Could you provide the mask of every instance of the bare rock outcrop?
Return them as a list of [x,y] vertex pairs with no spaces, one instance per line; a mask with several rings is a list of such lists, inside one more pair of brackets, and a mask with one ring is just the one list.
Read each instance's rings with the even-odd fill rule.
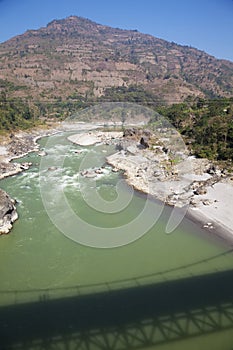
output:
[[39,146],[35,144],[34,139],[35,138],[34,134],[29,135],[25,133],[22,133],[17,136],[12,134],[11,137],[11,141],[8,145],[7,150],[10,156],[11,157],[15,158],[22,157],[22,155],[26,154],[33,151],[38,151],[39,147]]
[[218,167],[206,159],[197,159],[189,154],[183,146],[176,148],[177,143],[176,134],[169,134],[169,139],[164,147],[162,140],[158,138],[158,135],[149,130],[132,128],[129,128],[124,131],[124,136],[120,141],[117,148],[118,153],[112,155],[107,158],[107,162],[115,168],[124,170],[128,183],[138,190],[149,194],[164,202],[169,205],[180,207],[188,205],[192,207],[197,207],[201,204],[207,206],[212,202],[207,198],[201,198],[207,194],[207,189],[213,186],[220,181],[223,181],[226,176]]
[[3,234],[8,234],[12,227],[13,223],[13,222],[17,220],[18,216],[15,205],[15,201],[12,199],[10,197],[6,192],[1,189],[0,190],[0,235]]

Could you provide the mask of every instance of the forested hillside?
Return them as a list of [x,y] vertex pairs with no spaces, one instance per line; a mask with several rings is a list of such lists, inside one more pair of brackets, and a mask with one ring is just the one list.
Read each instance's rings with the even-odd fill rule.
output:
[[205,157],[214,160],[233,160],[233,98],[229,99],[219,99],[207,100],[198,98],[193,102],[188,101],[180,104],[175,104],[171,106],[157,108],[156,110],[162,115],[169,119],[172,124],[180,131],[185,141],[196,156],[201,157]]
[[33,126],[38,120],[38,116],[35,111],[35,106],[30,108],[28,103],[19,98],[13,98],[8,95],[10,90],[15,88],[14,84],[3,82],[5,81],[0,81],[0,87],[3,89],[0,89],[0,132],[7,131],[11,131],[17,129],[24,129]]

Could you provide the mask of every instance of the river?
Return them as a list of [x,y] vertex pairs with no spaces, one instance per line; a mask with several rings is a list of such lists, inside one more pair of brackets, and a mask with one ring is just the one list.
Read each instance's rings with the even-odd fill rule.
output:
[[[1,187],[18,201],[17,207],[19,218],[10,234],[0,237],[0,271],[1,281],[0,290],[1,296],[0,303],[1,307],[18,304],[35,302],[47,293],[52,300],[74,296],[78,293],[84,295],[102,291],[127,288],[131,286],[156,284],[224,271],[232,270],[233,257],[228,245],[212,234],[205,231],[186,218],[171,234],[165,234],[165,228],[171,209],[134,191],[123,181],[122,174],[113,171],[105,162],[105,156],[115,151],[113,146],[101,145],[85,147],[80,147],[69,142],[67,138],[68,132],[52,136],[52,143],[48,145],[48,137],[39,141],[49,154],[62,155],[64,161],[62,167],[51,166],[51,169],[41,169],[41,157],[34,152],[19,160],[33,162],[32,166],[29,170],[15,176],[1,180]],[[54,185],[48,190],[50,198],[59,206],[60,195],[64,193],[69,206],[76,215],[91,226],[111,229],[117,226],[122,228],[126,237],[131,234],[129,224],[142,213],[146,201],[149,208],[145,216],[141,215],[140,222],[146,229],[149,219],[148,215],[163,210],[162,214],[152,227],[145,231],[143,235],[132,243],[109,249],[90,247],[70,239],[55,226],[44,207],[41,197],[41,180]],[[203,349],[221,349],[233,349],[233,329],[224,330],[176,342],[160,345],[162,349]],[[90,166],[104,167],[103,173],[94,178],[84,178],[80,181],[79,171],[83,164]],[[113,204],[118,195],[125,203],[130,197],[130,202],[121,210],[107,213],[105,209]],[[90,206],[95,191],[107,206],[100,211]],[[98,206],[98,199],[94,204]],[[31,345],[30,349],[37,349]],[[156,349],[160,348],[157,344]]]

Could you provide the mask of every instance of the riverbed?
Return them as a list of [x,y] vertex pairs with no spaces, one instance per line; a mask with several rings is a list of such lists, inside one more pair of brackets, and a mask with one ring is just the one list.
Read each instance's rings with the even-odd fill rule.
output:
[[[0,246],[1,306],[39,300],[41,294],[47,293],[54,299],[74,295],[78,292],[84,295],[97,291],[104,291],[107,284],[112,289],[120,289],[141,284],[159,283],[170,280],[176,280],[218,272],[231,270],[233,261],[232,249],[219,238],[203,230],[194,223],[185,218],[179,226],[170,234],[165,234],[165,228],[172,209],[135,191],[125,183],[121,172],[113,172],[111,167],[105,163],[106,156],[114,152],[114,146],[100,144],[93,146],[77,146],[67,140],[68,132],[52,136],[52,143],[48,146],[48,137],[39,141],[41,148],[46,150],[45,158],[53,154],[64,157],[62,167],[52,165],[50,169],[41,169],[42,157],[34,152],[19,160],[33,163],[29,170],[1,181],[1,187],[17,200],[17,207],[19,218],[10,234],[1,237]],[[44,207],[41,195],[40,181],[47,178],[52,185],[48,190],[50,198],[59,206],[59,197],[64,196],[72,211],[85,222],[95,227],[109,229],[121,226],[126,236],[130,233],[130,223],[140,215],[140,222],[146,231],[132,243],[109,249],[91,247],[69,238],[55,226]],[[91,207],[96,192],[110,208],[118,196],[127,204],[123,209],[106,212],[106,206],[101,210]],[[84,165],[89,168],[104,169],[94,177],[86,178],[79,175]],[[157,221],[147,229],[149,215],[159,216]],[[146,203],[149,208],[145,215],[141,215]]]

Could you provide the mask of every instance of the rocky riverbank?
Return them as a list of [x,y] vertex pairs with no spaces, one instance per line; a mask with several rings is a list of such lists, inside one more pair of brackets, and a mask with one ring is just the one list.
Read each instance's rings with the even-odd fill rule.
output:
[[8,234],[11,229],[13,224],[18,218],[18,216],[15,205],[15,201],[9,197],[9,195],[4,191],[0,189],[0,235],[3,234]]
[[[18,163],[14,162],[14,160],[23,156],[31,152],[38,152],[39,155],[43,156],[45,155],[43,151],[41,152],[38,143],[37,145],[37,140],[43,137],[49,136],[56,133],[66,131],[71,131],[76,129],[85,131],[85,139],[87,136],[87,130],[96,129],[104,126],[103,122],[97,123],[66,123],[54,124],[44,128],[38,128],[27,131],[20,131],[0,138],[0,180],[6,177],[14,175],[26,170],[32,165],[30,162]],[[8,233],[11,229],[13,223],[18,217],[15,205],[15,202],[7,193],[0,189],[0,234]],[[117,135],[110,136],[104,133],[101,136],[97,136],[97,141],[109,142],[111,138],[115,139]]]
[[[113,132],[87,131],[101,126],[100,124],[82,125],[78,129],[83,130],[82,134],[73,135],[69,140],[82,146],[91,145],[102,142],[116,145],[116,153],[106,159],[115,169],[124,171],[128,183],[138,190],[151,195],[169,205],[180,207],[188,207],[188,213],[207,229],[213,232],[217,228],[224,228],[233,238],[233,218],[232,214],[233,204],[233,175],[206,159],[197,159],[190,155],[184,144],[180,140],[179,135],[173,130],[161,130],[157,133],[149,130],[134,128],[129,128],[122,132]],[[41,137],[65,130],[72,130],[71,125],[63,125],[51,130],[34,130],[29,133],[23,132],[10,136],[6,142],[1,142],[0,151],[0,179],[23,171],[29,167],[31,163],[15,163],[11,160],[33,151],[39,151],[36,140]],[[7,210],[10,205],[14,207],[14,203],[8,195],[8,203],[2,194],[3,205],[1,221],[3,225],[2,233],[6,233],[7,229],[16,218],[15,208]],[[83,176],[96,176],[97,170],[95,169],[93,174],[83,174]]]
[[139,130],[132,128],[125,131],[124,135],[117,145],[118,152],[107,158],[107,162],[116,168],[124,171],[128,183],[138,190],[151,195],[171,206],[182,207],[188,206],[188,212],[192,217],[201,222],[202,226],[210,231],[219,228],[224,229],[233,236],[233,219],[232,215],[233,203],[233,176],[227,172],[227,170],[221,169],[215,164],[205,159],[197,159],[189,154],[186,148],[180,143],[175,133],[169,135],[169,140],[155,134],[149,130]]
[[[17,163],[12,160],[19,158],[31,152],[39,152],[39,145],[35,142],[40,138],[49,135],[57,131],[54,127],[53,129],[34,129],[27,132],[18,132],[1,138],[0,155],[0,179],[17,174],[28,169],[32,164],[29,162]],[[0,235],[9,233],[15,220],[17,220],[18,216],[15,203],[15,200],[10,197],[6,192],[0,189]]]
[[48,135],[51,131],[40,129],[36,129],[38,130],[33,130],[29,132],[19,132],[6,137],[1,140],[0,155],[0,179],[10,176],[14,175],[28,169],[32,164],[28,162],[20,163],[13,162],[13,160],[22,157],[30,152],[35,152],[39,151],[39,145],[35,142],[39,138]]

